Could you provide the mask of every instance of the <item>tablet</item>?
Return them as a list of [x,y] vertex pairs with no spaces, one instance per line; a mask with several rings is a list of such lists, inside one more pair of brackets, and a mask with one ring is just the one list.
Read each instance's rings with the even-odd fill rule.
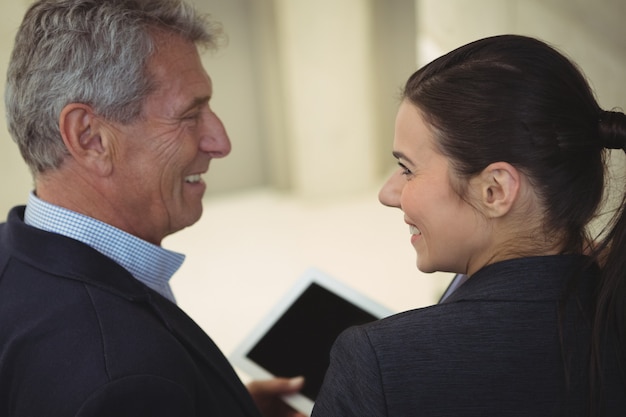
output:
[[256,380],[272,378],[276,376],[284,377],[305,376],[305,385],[299,394],[284,397],[285,401],[300,412],[310,415],[329,363],[329,352],[336,337],[347,327],[366,323],[390,315],[392,311],[324,273],[312,267],[306,271],[288,292],[260,322],[235,350],[230,358],[233,365]]

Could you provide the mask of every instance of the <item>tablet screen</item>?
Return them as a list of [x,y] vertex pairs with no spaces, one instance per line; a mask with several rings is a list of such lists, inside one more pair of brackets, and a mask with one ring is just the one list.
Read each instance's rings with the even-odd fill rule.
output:
[[363,324],[378,319],[373,314],[369,313],[316,283],[312,283],[304,291],[248,353],[248,357],[268,370],[274,375],[297,376],[302,374],[307,382],[301,393],[314,401],[319,391],[329,362],[328,354],[335,339],[343,330],[352,325]]
[[350,326],[364,324],[391,314],[390,310],[357,292],[344,284],[315,269],[309,269],[272,311],[268,316],[264,318],[238,348],[231,358],[233,364],[257,380],[277,376],[285,377],[304,376],[306,384],[299,395],[286,398],[287,402],[305,414],[310,414],[315,399],[321,387],[326,370],[329,364],[329,355],[332,345],[339,334]]

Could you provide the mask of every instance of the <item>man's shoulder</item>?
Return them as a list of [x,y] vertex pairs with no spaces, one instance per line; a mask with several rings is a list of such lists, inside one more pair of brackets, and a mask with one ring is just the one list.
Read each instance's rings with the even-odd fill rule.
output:
[[[83,243],[55,234],[28,227],[14,227],[15,218],[0,225],[0,345],[6,347],[12,343],[40,347],[27,352],[43,360],[54,357],[54,361],[73,360],[72,356],[79,357],[91,356],[94,367],[105,355],[109,358],[122,357],[131,358],[140,356],[144,338],[154,344],[153,351],[172,347],[166,341],[173,338],[151,309],[147,300],[151,292],[116,263]],[[6,236],[10,233],[21,236]]]
[[146,303],[132,301],[101,288],[83,282],[55,277],[43,272],[37,276],[40,280],[30,280],[29,288],[11,289],[11,294],[5,292],[0,278],[0,386],[5,378],[10,378],[11,383],[46,390],[55,389],[56,381],[63,381],[68,398],[86,396],[99,387],[112,386],[113,381],[144,375],[174,384],[193,386],[195,365],[190,359],[184,348],[163,324]]

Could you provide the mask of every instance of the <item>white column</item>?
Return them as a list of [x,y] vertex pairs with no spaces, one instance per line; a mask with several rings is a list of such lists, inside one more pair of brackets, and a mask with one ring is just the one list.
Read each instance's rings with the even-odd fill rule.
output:
[[275,0],[280,58],[280,66],[284,84],[285,117],[289,171],[294,192],[306,197],[316,198],[333,197],[371,187],[375,179],[375,147],[373,143],[375,128],[374,101],[370,39],[370,24],[369,1],[357,0]]

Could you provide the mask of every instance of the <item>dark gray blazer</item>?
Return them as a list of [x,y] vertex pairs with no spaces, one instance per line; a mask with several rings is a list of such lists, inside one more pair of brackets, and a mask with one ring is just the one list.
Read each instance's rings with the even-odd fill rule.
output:
[[78,241],[30,227],[23,223],[24,207],[11,210],[7,223],[0,225],[0,417],[17,417],[107,416],[116,417],[260,416],[248,393],[223,355],[207,335],[178,307],[132,277],[127,271],[107,257]]
[[[584,416],[589,391],[586,379],[589,327],[585,319],[589,309],[592,283],[598,272],[594,266],[586,270],[576,294],[566,305],[562,327],[559,318],[559,301],[563,296],[565,279],[580,271],[587,258],[575,256],[549,256],[506,261],[488,266],[472,276],[442,304],[402,313],[374,323],[349,329],[338,338],[331,353],[331,362],[313,411],[313,417],[436,416],[526,416]],[[615,352],[607,348],[608,363],[605,378],[606,416],[626,416],[626,392],[615,366]]]

